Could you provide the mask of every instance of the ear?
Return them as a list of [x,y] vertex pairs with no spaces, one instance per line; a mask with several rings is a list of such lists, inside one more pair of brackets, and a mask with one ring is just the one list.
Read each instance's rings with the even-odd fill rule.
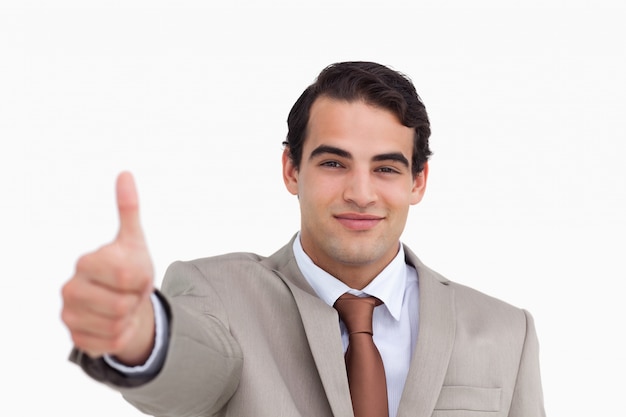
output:
[[428,173],[429,169],[428,162],[424,164],[423,170],[414,177],[413,182],[413,186],[411,199],[410,203],[413,205],[418,204],[422,199],[425,193],[427,182]]
[[287,189],[290,193],[294,195],[298,195],[298,171],[289,155],[289,148],[286,147],[283,151],[282,159],[283,175],[283,179]]

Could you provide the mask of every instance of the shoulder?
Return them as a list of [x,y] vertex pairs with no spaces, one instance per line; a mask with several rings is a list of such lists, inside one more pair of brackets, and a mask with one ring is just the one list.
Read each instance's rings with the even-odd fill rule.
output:
[[422,263],[410,249],[405,246],[407,262],[414,266],[418,272],[420,287],[442,286],[451,293],[457,320],[464,322],[488,323],[508,325],[518,325],[525,328],[528,314],[524,310],[505,301],[473,288],[451,280]]
[[201,258],[185,261],[177,261],[171,264],[168,270],[181,268],[189,270],[196,270],[201,273],[208,274],[225,269],[229,271],[241,269],[256,268],[260,268],[268,270],[280,269],[281,266],[294,259],[292,248],[293,239],[288,243],[270,256],[265,256],[249,252],[236,252]]
[[455,296],[455,307],[457,311],[457,315],[465,322],[488,323],[498,323],[505,326],[517,326],[525,331],[527,318],[527,315],[524,310],[505,301],[464,285],[450,281],[448,285],[454,290]]
[[195,294],[218,290],[235,291],[242,288],[248,289],[261,285],[276,281],[278,277],[276,272],[284,264],[294,257],[290,247],[287,245],[269,257],[249,252],[236,252],[184,261],[173,262],[168,268],[163,279],[162,288],[166,293],[183,294]]
[[216,268],[250,267],[257,265],[267,258],[258,254],[247,252],[235,252],[220,255],[195,259],[187,261],[178,261],[173,263],[172,265],[185,265],[203,271],[210,271]]
[[169,285],[173,281],[181,282],[182,281],[191,282],[199,280],[204,281],[208,280],[213,281],[221,279],[234,279],[247,276],[253,271],[258,275],[258,271],[266,269],[262,265],[262,261],[267,258],[254,253],[238,252],[184,261],[175,261],[168,267],[163,281],[163,285]]

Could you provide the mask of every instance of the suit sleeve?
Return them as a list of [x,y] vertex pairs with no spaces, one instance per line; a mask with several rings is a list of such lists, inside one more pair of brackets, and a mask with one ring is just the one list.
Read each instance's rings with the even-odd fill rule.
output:
[[523,348],[515,387],[509,413],[509,417],[545,417],[542,386],[541,382],[539,360],[539,345],[532,316],[526,311],[524,311],[526,318],[526,335]]
[[71,359],[79,364],[89,375],[121,392],[125,399],[146,414],[157,416],[184,416],[213,415],[223,408],[238,387],[243,361],[241,349],[230,333],[226,316],[221,301],[209,282],[193,264],[178,262],[169,267],[163,282],[161,297],[170,319],[170,332],[165,361],[159,373],[151,378],[130,378],[124,376],[110,367],[101,359],[93,360],[77,351],[73,352]]

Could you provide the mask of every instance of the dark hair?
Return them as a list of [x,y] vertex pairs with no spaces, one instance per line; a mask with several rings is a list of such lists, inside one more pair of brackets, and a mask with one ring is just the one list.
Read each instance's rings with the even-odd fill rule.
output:
[[290,158],[298,169],[301,162],[303,145],[307,132],[310,110],[316,99],[321,96],[339,100],[354,101],[361,100],[371,105],[386,109],[396,115],[403,125],[415,129],[413,153],[411,163],[413,175],[416,175],[423,170],[424,165],[432,153],[429,147],[430,125],[425,107],[411,81],[406,75],[376,63],[357,61],[331,64],[320,73],[315,82],[306,89],[294,104],[287,119],[288,127],[287,139],[283,143],[288,149]]

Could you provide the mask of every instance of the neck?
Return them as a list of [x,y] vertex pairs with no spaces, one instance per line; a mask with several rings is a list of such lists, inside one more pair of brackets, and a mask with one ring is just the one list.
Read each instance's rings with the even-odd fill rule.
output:
[[367,234],[350,234],[346,236],[322,236],[302,230],[299,234],[301,247],[305,253],[314,264],[351,288],[360,290],[364,288],[388,266],[397,255],[400,249],[400,243],[397,239],[393,244],[386,239],[377,239],[380,237]]
[[354,264],[347,262],[340,262],[335,259],[328,259],[311,256],[305,249],[305,252],[317,266],[325,271],[352,289],[361,290],[367,286],[373,280],[390,264],[397,254],[397,252],[393,253],[386,257],[364,264],[362,263]]
[[345,267],[341,268],[329,268],[321,266],[320,267],[337,279],[352,289],[361,290],[367,286],[374,278],[376,278],[384,268],[377,268],[373,270],[366,270],[362,267],[356,268]]

